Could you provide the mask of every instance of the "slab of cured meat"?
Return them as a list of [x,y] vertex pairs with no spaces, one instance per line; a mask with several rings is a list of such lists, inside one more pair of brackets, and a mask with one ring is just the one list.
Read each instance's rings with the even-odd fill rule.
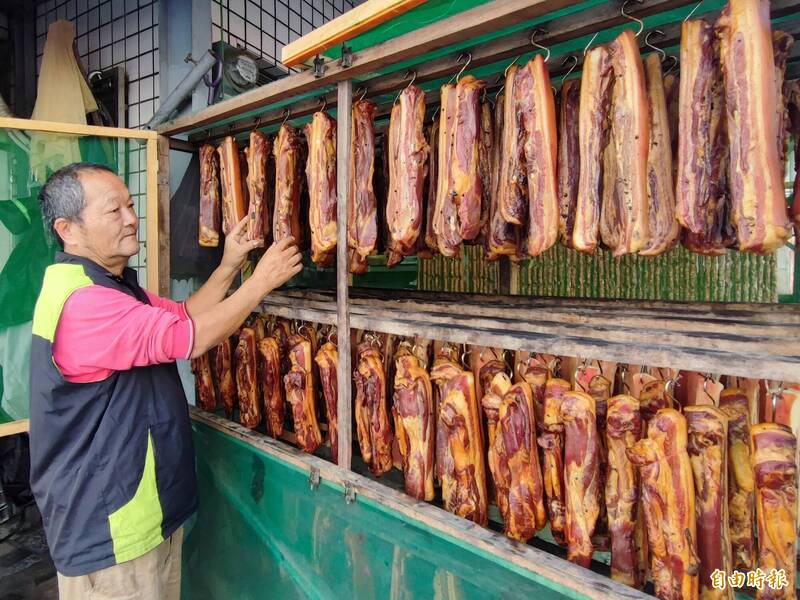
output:
[[367,269],[367,256],[375,253],[377,248],[377,203],[373,185],[375,154],[375,140],[374,117],[377,106],[368,100],[359,100],[353,103],[352,116],[352,156],[350,166],[350,196],[348,200],[348,241],[351,273],[364,273]]
[[783,186],[783,175],[778,148],[777,97],[772,33],[770,27],[769,2],[765,0],[730,0],[719,19],[720,57],[725,83],[730,159],[732,221],[736,229],[739,250],[768,254],[783,245],[790,232]]
[[242,187],[242,181],[239,152],[235,140],[231,135],[223,139],[217,150],[219,155],[220,175],[222,202],[222,221],[223,233],[227,233],[247,215],[247,204],[244,191]]
[[428,373],[409,347],[401,346],[395,355],[396,367],[394,382],[392,411],[395,425],[395,435],[402,458],[405,492],[416,499],[429,501],[434,498],[433,476],[434,466],[434,433],[435,429],[432,384]]
[[270,222],[265,218],[266,212],[268,182],[267,177],[267,164],[271,146],[270,140],[262,133],[256,130],[250,133],[249,145],[245,150],[248,168],[247,177],[247,183],[249,202],[248,215],[249,219],[247,232],[249,240],[259,240],[264,241],[269,232]]
[[199,240],[199,245],[205,247],[217,247],[219,243],[221,224],[220,185],[219,172],[219,159],[216,149],[210,145],[204,145],[199,149],[200,173]]
[[462,368],[457,359],[455,350],[445,345],[435,359],[430,378],[438,385],[440,402],[438,413],[436,439],[436,470],[442,485],[442,495],[445,509],[485,527],[488,522],[488,506],[483,443],[478,402],[476,397],[474,376],[472,372]]
[[309,196],[309,211],[308,215],[311,238],[312,261],[319,266],[329,266],[333,261],[337,239],[336,227],[337,217],[336,162],[336,121],[325,112],[319,111],[313,114],[312,122],[304,127],[308,146],[308,159],[306,168]]
[[389,183],[385,216],[388,227],[388,249],[400,258],[414,254],[419,236],[423,235],[422,230],[424,204],[423,200],[426,162],[429,149],[424,135],[423,124],[425,113],[425,94],[418,86],[411,85],[404,89],[392,109],[388,134],[387,155],[383,159],[388,161]]

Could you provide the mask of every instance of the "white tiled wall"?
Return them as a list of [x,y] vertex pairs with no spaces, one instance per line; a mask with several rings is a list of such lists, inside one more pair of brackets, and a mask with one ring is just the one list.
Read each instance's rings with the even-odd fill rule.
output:
[[212,32],[212,42],[223,40],[235,46],[243,47],[275,63],[279,63],[282,47],[322,24],[333,19],[361,2],[356,0],[211,0]]
[[[124,67],[128,84],[126,122],[119,125],[136,128],[146,123],[157,109],[159,98],[159,0],[50,0],[37,5],[35,27],[38,75],[48,27],[54,20],[67,19],[75,23],[77,50],[87,73],[115,66]],[[128,186],[136,204],[140,221],[139,236],[142,243],[139,255],[131,259],[130,265],[139,271],[140,280],[143,280],[147,249],[146,240],[146,155],[144,147],[134,143],[129,143]]]

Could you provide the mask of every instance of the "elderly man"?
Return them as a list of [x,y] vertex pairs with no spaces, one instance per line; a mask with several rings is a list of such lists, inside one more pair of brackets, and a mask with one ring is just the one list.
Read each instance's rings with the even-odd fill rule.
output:
[[39,195],[45,223],[63,248],[47,271],[34,313],[30,374],[30,426],[31,482],[55,565],[62,600],[82,598],[179,599],[182,525],[197,507],[193,450],[186,401],[174,360],[200,356],[235,331],[264,296],[301,270],[301,257],[292,240],[279,241],[267,250],[250,277],[229,298],[225,295],[251,250],[261,244],[246,240],[244,219],[227,235],[222,262],[206,283],[182,305],[143,290],[126,262],[139,251],[137,214],[126,186],[110,169],[100,165],[76,163],[54,172]]

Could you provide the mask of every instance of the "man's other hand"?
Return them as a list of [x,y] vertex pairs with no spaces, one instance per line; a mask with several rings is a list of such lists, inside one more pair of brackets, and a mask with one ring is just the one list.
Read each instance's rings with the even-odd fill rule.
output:
[[272,244],[261,258],[255,268],[253,278],[264,284],[267,293],[281,286],[302,270],[302,256],[293,237],[289,237]]
[[248,216],[245,216],[225,237],[224,251],[220,266],[235,272],[241,270],[245,263],[248,255],[250,251],[263,246],[263,240],[248,240],[247,232]]

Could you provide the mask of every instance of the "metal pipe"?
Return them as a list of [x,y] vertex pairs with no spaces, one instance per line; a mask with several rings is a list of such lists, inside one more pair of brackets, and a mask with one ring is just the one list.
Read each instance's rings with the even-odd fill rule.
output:
[[216,56],[209,50],[203,54],[201,59],[197,61],[191,70],[172,92],[166,97],[155,114],[145,126],[145,129],[153,129],[168,119],[173,112],[188,95],[191,94],[196,86],[207,72],[211,69],[217,60]]

